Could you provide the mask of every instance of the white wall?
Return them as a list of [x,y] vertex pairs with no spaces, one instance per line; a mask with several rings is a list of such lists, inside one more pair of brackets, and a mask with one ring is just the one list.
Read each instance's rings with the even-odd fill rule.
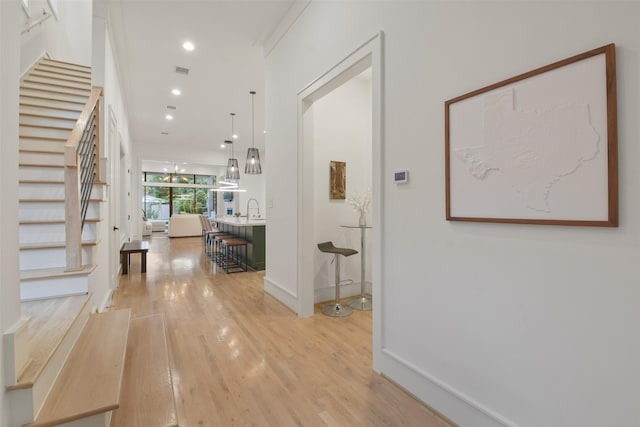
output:
[[[359,215],[345,200],[330,200],[329,195],[329,165],[332,160],[346,162],[346,197],[365,194],[371,191],[372,156],[371,121],[372,116],[370,79],[361,76],[354,78],[313,103],[305,113],[309,118],[313,136],[314,162],[314,209],[315,227],[314,242],[333,241],[335,246],[352,248],[360,251],[360,230],[341,228],[343,224],[358,225]],[[335,265],[331,263],[332,257],[319,251],[315,251],[314,294],[314,302],[333,300],[335,291],[334,282]],[[353,285],[341,287],[341,296],[360,294],[360,254],[341,260],[341,279],[350,279],[354,281]],[[370,278],[370,267],[365,263],[367,274]],[[371,215],[369,211],[367,223],[371,224]]]
[[[102,207],[104,221],[100,223],[101,244],[97,248],[97,266],[94,273],[95,283],[92,292],[92,303],[101,310],[110,303],[111,292],[117,284],[117,274],[113,271],[114,257],[118,258],[118,252],[122,236],[118,236],[112,247],[110,241],[114,221],[118,224],[125,239],[139,227],[138,221],[130,220],[123,221],[119,218],[140,218],[131,211],[139,212],[139,206],[131,202],[135,196],[134,189],[139,181],[133,178],[137,176],[132,168],[131,149],[126,103],[122,90],[117,63],[111,41],[107,11],[103,4],[97,2],[94,19],[95,24],[93,54],[93,70],[94,84],[104,87],[102,106],[102,145],[101,156],[103,160],[100,166],[106,168],[100,173],[110,186],[105,189],[109,194]],[[115,120],[116,126],[113,139],[110,139],[109,123],[112,116]],[[116,199],[122,202],[120,206],[123,212],[111,212]],[[125,180],[116,179],[116,175],[125,177]],[[119,159],[124,156],[122,164]]]
[[[295,295],[296,284],[297,230],[297,162],[297,93],[380,30],[385,32],[383,213],[381,234],[384,242],[381,291],[381,326],[374,355],[375,367],[463,426],[637,426],[640,410],[637,401],[637,385],[640,381],[639,309],[640,292],[637,277],[640,230],[640,201],[635,183],[640,180],[637,118],[640,114],[640,29],[637,25],[640,3],[624,2],[312,2],[266,58],[266,107],[270,164],[267,199],[270,203],[268,235],[277,235],[279,239],[267,239],[267,276]],[[610,42],[617,43],[620,206],[620,228],[601,228],[462,223],[445,222],[444,149],[444,100]],[[393,170],[409,169],[411,182],[399,187],[391,182]]]
[[[22,13],[19,0],[8,0],[0,2],[0,80],[0,181],[0,199],[2,203],[0,214],[0,331],[2,335],[20,320],[18,233],[18,150],[18,90],[20,49],[20,18]],[[9,424],[9,407],[4,386],[4,351],[3,340],[0,341],[0,425],[4,426]]]
[[[21,72],[26,71],[33,63],[47,51],[52,59],[84,65],[91,65],[92,23],[92,0],[57,0],[57,17],[51,17],[25,34],[22,38],[20,65]],[[43,9],[50,10],[46,0],[31,0],[30,5],[31,20],[40,15]]]

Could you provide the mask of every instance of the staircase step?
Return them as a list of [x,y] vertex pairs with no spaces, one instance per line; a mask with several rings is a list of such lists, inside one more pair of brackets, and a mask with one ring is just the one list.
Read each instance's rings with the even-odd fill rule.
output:
[[[19,184],[18,192],[19,201],[27,203],[40,202],[51,203],[64,201],[65,197],[64,188],[64,183],[62,179],[54,180],[48,179],[20,179]],[[102,201],[104,192],[104,185],[99,183],[94,183],[91,195],[90,201]]]
[[[44,224],[40,223],[32,224],[19,224],[19,244],[35,244],[66,240],[65,225],[64,221],[59,223],[48,223]],[[86,222],[82,231],[82,240],[95,240],[97,237],[97,222]]]
[[70,135],[71,131],[66,129],[59,129],[47,127],[36,127],[25,125],[19,125],[19,137],[49,139],[67,139]]
[[45,58],[41,60],[39,65],[41,65],[58,68],[59,69],[70,70],[78,72],[81,72],[89,74],[91,73],[91,67],[55,60],[49,58]]
[[40,412],[32,426],[39,427],[56,425],[106,413],[118,408],[120,395],[131,310],[127,309],[92,315],[87,322]]
[[56,75],[81,78],[86,79],[91,79],[91,73],[87,71],[80,71],[57,67],[57,66],[46,65],[41,63],[36,66],[33,70],[35,72],[41,72],[48,73]]
[[66,82],[72,82],[79,83],[87,85],[91,85],[91,76],[87,74],[77,75],[66,73],[61,73],[57,71],[50,69],[45,69],[38,67],[36,69],[32,70],[29,74],[30,77],[35,77],[53,79]]
[[[59,219],[49,218],[44,219],[24,219],[26,220],[20,219],[19,222],[20,225],[36,225],[57,224],[65,224],[66,222],[65,218]],[[98,222],[104,220],[101,218],[85,218],[85,223],[93,223]]]
[[21,117],[38,117],[50,119],[67,120],[72,121],[75,125],[80,115],[80,113],[76,111],[64,110],[40,106],[22,105],[20,107],[20,113]]
[[63,86],[40,83],[28,80],[24,80],[20,87],[23,89],[39,90],[44,91],[51,93],[55,93],[67,95],[81,96],[90,97],[90,89],[80,89],[67,87]]
[[64,277],[72,277],[86,275],[92,273],[95,268],[95,265],[85,265],[81,270],[73,271],[67,271],[63,268],[44,268],[20,271],[20,281],[27,281],[45,279],[50,279]]
[[56,111],[71,111],[76,112],[78,116],[84,107],[84,103],[60,100],[38,97],[24,96],[21,92],[20,101],[20,107],[45,108],[53,109]]
[[53,153],[55,152],[29,151],[19,150],[19,164],[31,164],[59,166],[64,166],[64,152]]
[[22,81],[25,82],[43,84],[73,89],[87,90],[91,91],[91,80],[77,81],[56,77],[44,76],[32,73]]
[[[59,182],[64,182],[64,167],[60,166],[49,166],[25,164],[21,164],[17,174],[20,182],[27,181],[34,182],[38,181]],[[64,192],[61,193],[63,196]]]
[[[36,244],[28,244],[20,245],[19,248],[22,251],[50,249],[65,248],[67,243],[63,242],[48,242]],[[85,246],[96,246],[98,242],[94,240],[92,241],[82,241],[83,248]]]
[[65,336],[74,323],[80,316],[84,310],[89,308],[89,295],[82,295],[26,302],[21,303],[21,316],[31,318],[28,328],[29,349],[31,360],[29,365],[18,379],[18,384],[13,388],[21,388],[27,386],[33,386]]
[[69,131],[75,127],[77,119],[71,118],[65,118],[45,117],[38,115],[28,114],[20,112],[19,124],[23,126],[27,126],[45,128],[63,129]]
[[54,91],[49,91],[45,90],[22,87],[20,89],[20,99],[23,100],[23,97],[36,98],[49,100],[60,101],[76,104],[80,104],[85,105],[88,99],[88,95],[76,95]]
[[44,151],[63,152],[66,142],[66,138],[62,139],[44,139],[36,138],[20,137],[19,145],[20,149],[29,150]]
[[26,335],[29,350],[30,362],[20,375],[16,384],[7,387],[10,399],[14,399],[19,397],[18,393],[29,396],[27,400],[31,403],[27,405],[11,405],[15,409],[23,412],[15,417],[26,422],[31,421],[42,406],[43,402],[89,317],[90,310],[89,295],[80,295],[24,302],[21,303],[21,317],[29,319]]
[[131,319],[120,403],[120,407],[114,412],[111,427],[178,426],[168,354],[163,314],[155,314],[139,318]]
[[20,272],[21,278],[20,277],[21,300],[25,301],[64,296],[86,294],[89,287],[89,278],[95,269],[95,265],[86,265],[81,270],[66,272],[64,267],[24,270]]
[[[27,271],[32,269],[51,268],[56,268],[60,269],[66,267],[66,248],[64,245],[57,247],[41,247],[44,245],[34,245],[22,245],[19,256],[20,262],[20,270]],[[93,249],[95,243],[92,245],[83,244],[82,249],[82,260],[86,263],[93,263]],[[29,249],[21,249],[25,247]],[[44,244],[50,244],[48,242]]]
[[[20,221],[43,221],[48,220],[61,221],[65,221],[65,205],[63,200],[57,203],[21,203],[19,206],[19,217]],[[101,207],[100,203],[90,202],[87,208],[86,217],[92,219],[101,218]]]

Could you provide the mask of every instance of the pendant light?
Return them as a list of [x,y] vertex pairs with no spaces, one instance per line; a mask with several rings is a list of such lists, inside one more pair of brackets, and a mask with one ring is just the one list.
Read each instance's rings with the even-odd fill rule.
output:
[[252,102],[252,147],[248,149],[245,167],[245,174],[261,174],[261,166],[259,154],[259,150],[254,146],[255,127],[254,118],[254,97],[256,93],[255,91],[250,91]]
[[227,168],[225,176],[225,180],[229,181],[230,180],[240,180],[238,160],[234,156],[233,142],[234,128],[234,119],[235,113],[230,113],[231,117],[231,133],[232,137],[230,141],[225,141],[225,143],[231,145],[231,156],[228,160]]

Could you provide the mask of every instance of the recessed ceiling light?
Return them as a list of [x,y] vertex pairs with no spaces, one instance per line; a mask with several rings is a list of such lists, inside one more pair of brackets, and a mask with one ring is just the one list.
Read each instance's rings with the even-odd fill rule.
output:
[[233,134],[232,136],[235,140],[236,138],[237,140],[238,136],[237,134]]
[[225,144],[221,144],[220,147],[220,148],[224,148],[227,146]]
[[188,51],[192,51],[196,48],[195,47],[192,42],[188,41],[185,41],[182,46],[183,46],[184,49]]
[[172,94],[178,96],[176,95],[181,95],[181,91],[178,89],[176,88],[172,90]]
[[173,120],[173,116],[169,114],[168,114],[164,117],[168,120]]

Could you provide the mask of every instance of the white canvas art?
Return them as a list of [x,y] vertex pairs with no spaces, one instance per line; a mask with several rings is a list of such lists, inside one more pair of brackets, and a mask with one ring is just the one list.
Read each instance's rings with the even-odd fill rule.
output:
[[617,171],[616,151],[617,143],[611,140],[611,115],[609,99],[611,95],[607,53],[603,51],[574,61],[545,67],[543,72],[533,72],[447,102],[447,218],[453,220],[508,222],[557,223],[591,225],[612,225],[611,183],[618,180],[610,174]]

